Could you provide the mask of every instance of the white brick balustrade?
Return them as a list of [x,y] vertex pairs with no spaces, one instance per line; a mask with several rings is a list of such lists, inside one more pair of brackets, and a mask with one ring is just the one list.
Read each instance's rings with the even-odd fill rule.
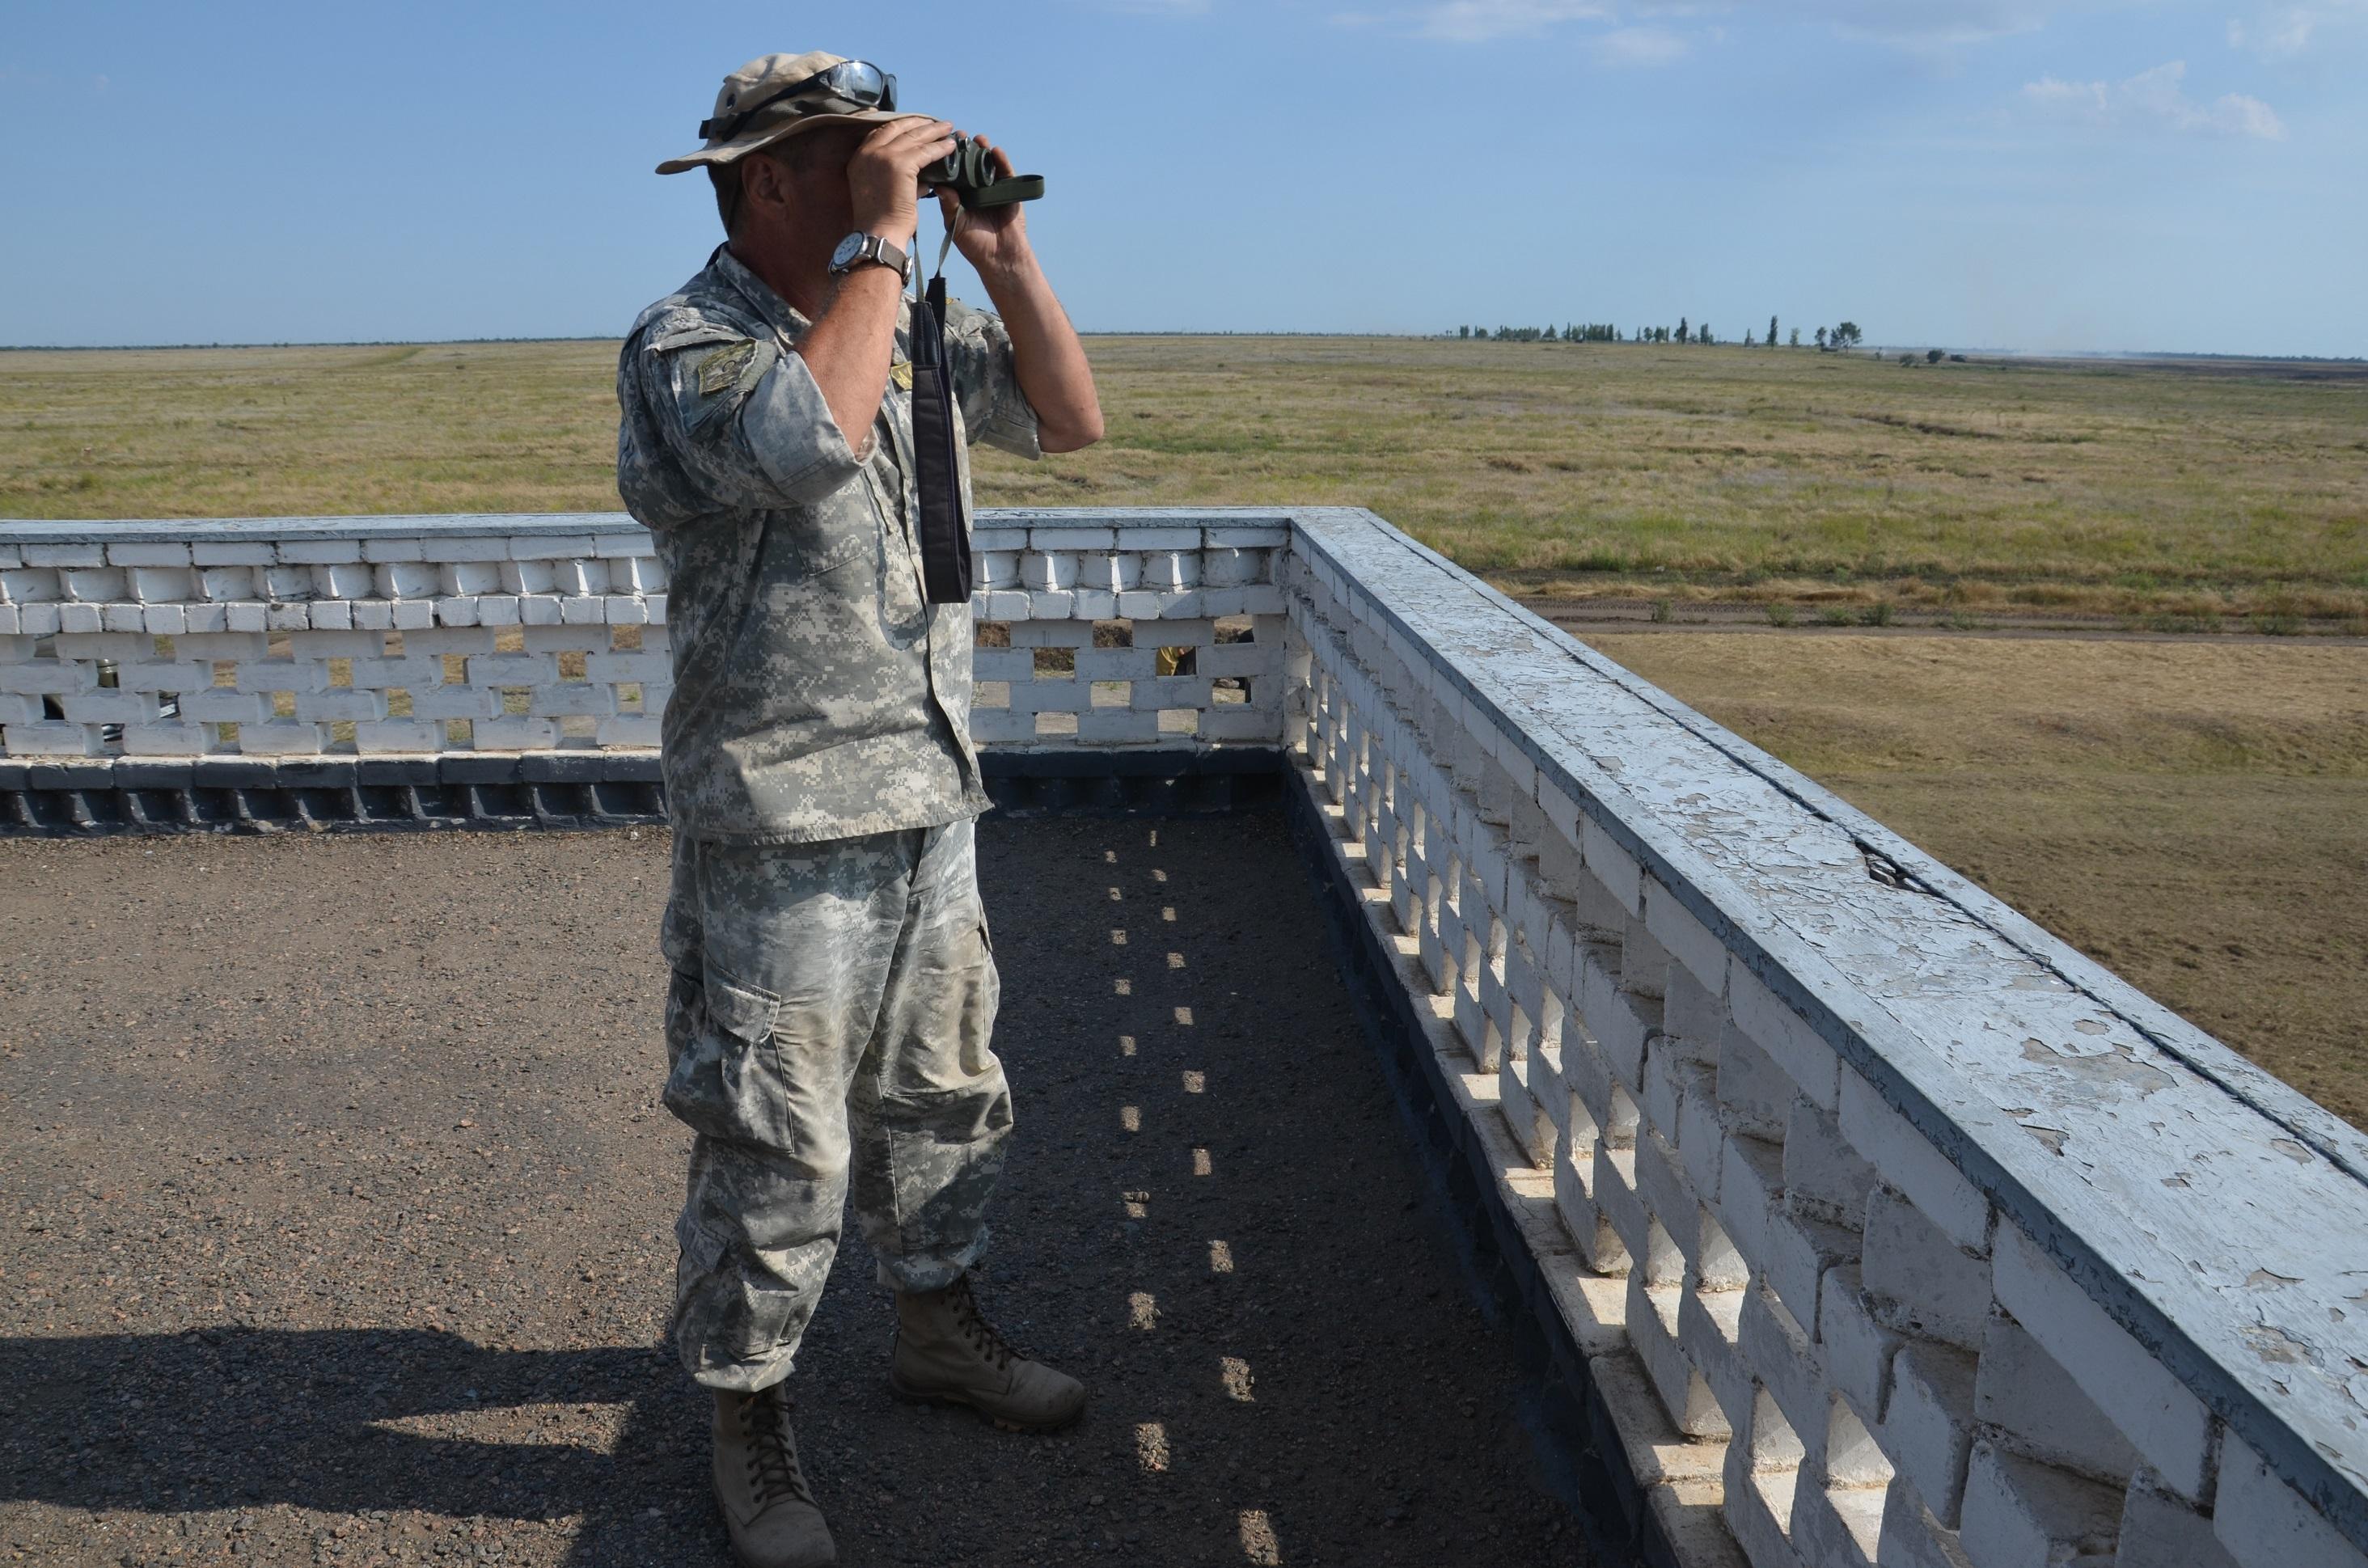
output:
[[[1119,749],[1281,751],[1388,992],[1416,1029],[1562,1335],[1610,1421],[1656,1532],[1679,1562],[1771,1568],[2368,1567],[2368,1140],[1792,770],[1555,631],[1366,512],[987,512],[979,519],[975,733],[988,748],[1066,767]],[[620,516],[0,526],[0,770],[29,788],[44,758],[576,750],[648,753],[667,688],[665,585],[645,534]]]
[[1786,767],[1544,624],[1366,513],[1298,512],[1282,582],[1289,602],[1287,730],[1377,949],[1394,967],[1614,1422],[1654,1514],[1681,1561],[1781,1565],[2362,1565],[2368,1514],[2368,1141]]
[[[623,514],[95,523],[0,522],[0,759],[403,755],[654,748],[669,685],[665,576],[647,533]],[[1252,513],[1160,514],[1080,520],[1071,514],[985,513],[976,531],[980,588],[973,606],[984,631],[975,729],[982,744],[1035,750],[1129,744],[1172,750],[1277,742],[1281,597],[1272,574],[1291,538],[1286,518]]]

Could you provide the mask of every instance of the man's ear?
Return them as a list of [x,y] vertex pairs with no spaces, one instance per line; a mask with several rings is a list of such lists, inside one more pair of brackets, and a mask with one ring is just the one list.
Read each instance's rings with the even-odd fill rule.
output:
[[743,212],[753,209],[777,218],[790,203],[787,173],[777,161],[753,152],[739,161]]

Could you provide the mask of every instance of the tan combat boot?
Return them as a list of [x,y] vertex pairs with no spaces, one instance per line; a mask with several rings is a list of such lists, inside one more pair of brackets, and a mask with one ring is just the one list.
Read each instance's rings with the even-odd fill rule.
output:
[[838,1562],[834,1541],[803,1474],[789,1420],[790,1402],[780,1384],[752,1394],[714,1391],[713,1479],[734,1554],[742,1568],[828,1568]]
[[996,1425],[1009,1430],[1047,1431],[1067,1425],[1080,1414],[1087,1398],[1085,1386],[1076,1380],[1018,1353],[980,1313],[966,1275],[945,1290],[923,1293],[897,1292],[898,1324],[889,1380],[897,1395],[913,1400],[968,1405]]

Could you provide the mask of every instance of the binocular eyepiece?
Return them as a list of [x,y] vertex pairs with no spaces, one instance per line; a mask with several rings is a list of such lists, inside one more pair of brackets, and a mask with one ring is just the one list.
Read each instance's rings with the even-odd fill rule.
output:
[[918,171],[924,188],[951,190],[963,209],[974,210],[1037,199],[1044,194],[1044,181],[1041,176],[1000,176],[993,153],[968,136],[957,137],[954,152]]

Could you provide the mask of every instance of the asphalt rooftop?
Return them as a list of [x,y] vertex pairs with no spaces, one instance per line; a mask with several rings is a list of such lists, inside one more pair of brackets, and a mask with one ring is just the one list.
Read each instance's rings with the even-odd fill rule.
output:
[[[705,1406],[662,1345],[686,1134],[657,1105],[665,834],[233,836],[0,844],[0,1557],[68,1565],[208,1561],[704,1564],[729,1561],[706,1479]],[[1273,812],[1218,818],[982,824],[982,874],[1006,989],[996,1040],[1014,1081],[1019,1125],[981,1295],[1014,1341],[1087,1377],[1095,1403],[1072,1431],[1032,1438],[891,1399],[883,1379],[891,1313],[851,1231],[794,1373],[802,1448],[848,1563],[1578,1563],[1585,1553],[1536,1457],[1537,1397],[1470,1283],[1460,1244],[1328,959],[1311,884]]]

